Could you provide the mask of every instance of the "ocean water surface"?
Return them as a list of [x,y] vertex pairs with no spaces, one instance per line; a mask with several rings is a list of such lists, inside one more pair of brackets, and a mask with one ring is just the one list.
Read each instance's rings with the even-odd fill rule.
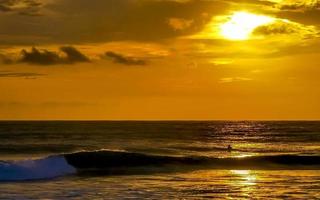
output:
[[[120,122],[106,121],[44,121],[40,122],[14,121],[2,121],[0,125],[0,199],[204,199],[208,198],[223,199],[320,199],[320,122],[263,122],[245,121],[241,122],[221,121],[162,121],[154,122],[124,121]],[[227,146],[232,145],[232,150],[228,151]]]

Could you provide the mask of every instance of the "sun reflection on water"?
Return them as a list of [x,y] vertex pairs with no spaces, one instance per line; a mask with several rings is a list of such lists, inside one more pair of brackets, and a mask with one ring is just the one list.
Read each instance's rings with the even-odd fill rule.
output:
[[234,180],[229,183],[235,188],[238,188],[240,193],[238,194],[243,197],[251,198],[252,196],[256,191],[257,178],[258,178],[255,172],[251,170],[230,170],[231,173],[234,178],[232,179]]
[[252,170],[231,170],[231,173],[237,176],[239,176],[239,177],[241,181],[241,185],[255,185],[256,183],[257,178],[256,174],[253,173]]

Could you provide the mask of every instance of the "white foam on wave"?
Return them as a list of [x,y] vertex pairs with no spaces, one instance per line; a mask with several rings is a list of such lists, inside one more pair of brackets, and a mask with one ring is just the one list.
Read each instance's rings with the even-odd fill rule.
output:
[[48,179],[66,175],[76,173],[76,169],[67,163],[66,159],[62,156],[51,156],[46,158],[34,160],[28,160],[9,162],[0,162],[0,181],[20,181],[33,180]]

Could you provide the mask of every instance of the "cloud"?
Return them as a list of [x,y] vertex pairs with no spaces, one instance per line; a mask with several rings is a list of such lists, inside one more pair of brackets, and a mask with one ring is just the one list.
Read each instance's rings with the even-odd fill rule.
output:
[[[206,0],[193,0],[187,1],[165,0],[80,0],[75,1],[70,0],[41,0],[42,5],[35,5],[30,7],[37,11],[42,16],[22,18],[20,15],[2,15],[0,24],[2,28],[0,36],[0,43],[12,45],[36,45],[59,44],[81,44],[95,42],[128,41],[159,42],[164,40],[192,34],[197,32],[203,28],[211,17],[217,14],[222,14],[229,8],[230,4],[226,2],[219,0],[210,1]],[[180,27],[178,32],[168,25],[168,19],[175,19],[170,23]],[[191,24],[177,21],[176,19],[188,19],[194,22]],[[5,6],[2,10],[13,9],[12,6]],[[18,8],[14,8],[14,12],[18,12]],[[40,0],[33,0],[33,2],[40,2]],[[29,14],[38,13],[29,11]],[[6,2],[10,0],[2,0]]]
[[109,51],[105,53],[103,57],[107,59],[110,59],[115,63],[126,65],[145,65],[147,64],[146,60],[141,59],[127,56],[125,56],[121,54],[110,51]]
[[318,0],[285,0],[278,2],[276,5],[276,7],[282,10],[293,11],[302,11],[306,10],[319,9],[320,5],[320,1]]
[[70,63],[81,62],[88,62],[91,60],[75,48],[71,46],[64,46],[66,47],[61,47],[60,50],[66,54],[66,59],[65,61]]
[[91,106],[96,105],[96,103],[77,101],[48,101],[34,102],[16,101],[0,101],[0,107],[28,107],[33,106],[40,107],[38,106],[54,107],[52,108],[59,107],[72,107],[87,106]]
[[252,80],[251,78],[241,77],[224,77],[226,78],[221,78],[220,81],[220,83],[226,83],[239,82],[248,81],[252,81]]
[[186,29],[190,27],[194,22],[193,20],[189,20],[180,18],[170,18],[168,21],[169,26],[170,26],[176,31],[181,31]]
[[295,34],[301,37],[302,38],[309,38],[318,36],[318,32],[316,28],[313,26],[308,26],[304,25],[294,22],[289,21],[289,20],[278,19],[271,23],[257,27],[254,31],[253,34],[260,35],[282,35],[280,34],[288,35]]
[[66,46],[68,47],[61,47],[60,49],[64,56],[60,55],[56,52],[51,51],[44,49],[40,50],[34,47],[29,51],[28,51],[24,49],[21,51],[21,57],[17,62],[41,65],[45,65],[66,64],[71,64],[81,62],[90,62],[89,58],[88,58],[83,54],[75,48],[70,46]]
[[[88,56],[84,54],[74,47],[70,46],[64,46],[59,48],[59,51],[55,51],[46,49],[42,49],[34,47],[30,49],[22,49],[19,53],[17,51],[5,54],[0,54],[0,61],[4,64],[14,64],[25,63],[35,65],[51,65],[66,64],[85,63],[89,63],[93,61]],[[140,56],[129,56],[125,54],[114,52],[116,51],[107,51],[101,55],[101,53],[95,52],[96,57],[101,59],[114,61],[114,63],[126,65],[146,65],[148,64],[147,60],[153,58],[159,58],[145,52],[138,55]]]
[[[281,10],[294,11],[301,11],[311,9],[315,9],[319,8],[320,4],[320,0],[258,0],[260,1],[254,0],[243,0],[245,1],[241,1],[241,3],[247,3],[260,4],[264,4]],[[236,1],[234,0],[226,0],[229,1]]]
[[21,15],[36,16],[40,15],[40,8],[42,7],[42,3],[40,1],[36,0],[0,0],[0,12],[9,12],[21,14]]
[[31,79],[42,76],[45,76],[45,74],[36,73],[30,72],[20,72],[4,71],[0,71],[0,78],[28,78],[28,79],[31,78]]
[[33,47],[30,52],[24,49],[21,52],[22,57],[21,58],[18,62],[34,64],[45,65],[49,65],[61,63],[61,57],[57,54],[54,52],[49,51],[44,49],[45,50],[38,50],[37,48]]

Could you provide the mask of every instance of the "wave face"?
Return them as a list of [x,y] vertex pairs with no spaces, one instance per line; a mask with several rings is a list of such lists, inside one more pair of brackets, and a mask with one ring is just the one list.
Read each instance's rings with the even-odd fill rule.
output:
[[34,160],[28,160],[12,162],[0,162],[0,181],[21,181],[34,180],[49,179],[70,174],[76,173],[76,169],[67,163],[66,159],[62,156],[51,156],[46,158]]
[[128,152],[114,151],[98,151],[96,152],[83,152],[68,154],[65,155],[67,162],[79,170],[87,170],[91,169],[96,170],[112,170],[121,168],[122,169],[138,167],[159,167],[178,166],[182,166],[205,167],[215,169],[289,169],[294,169],[309,168],[320,169],[320,156],[285,155],[263,156],[256,156],[240,158],[222,158],[200,157],[184,157],[164,156],[160,156],[145,154]]
[[[191,170],[204,168],[209,169],[264,169],[320,169],[320,156],[285,155],[265,156],[258,156],[239,158],[222,158],[200,157],[185,157],[161,156],[121,151],[96,151],[92,152],[80,152],[68,154],[52,156],[46,158],[35,160],[30,160],[11,162],[0,162],[0,181],[20,181],[31,180],[48,179],[71,174],[86,172],[105,172],[113,174],[117,174],[153,172],[158,172],[162,170],[175,170],[191,169]],[[132,169],[140,169],[137,171],[132,171]]]

